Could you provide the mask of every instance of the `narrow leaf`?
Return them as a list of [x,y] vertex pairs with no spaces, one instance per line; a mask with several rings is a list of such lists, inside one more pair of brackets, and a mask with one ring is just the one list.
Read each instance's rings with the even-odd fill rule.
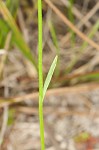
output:
[[16,18],[17,11],[19,6],[19,0],[6,0],[6,3],[5,3],[8,9],[14,18]]
[[57,63],[58,56],[57,55],[54,59],[54,60],[50,68],[45,81],[43,91],[43,97],[42,102],[43,102],[45,95],[51,80],[53,74]]
[[[0,37],[0,48],[3,48],[5,44],[6,38],[8,34],[8,33],[11,29],[10,28],[4,19],[1,17],[0,22],[0,34],[1,32]],[[6,3],[6,6],[11,14],[14,18],[15,20],[17,12],[19,4],[19,0],[14,0],[16,1],[10,0],[6,0],[5,5]],[[9,45],[11,46],[11,42]],[[13,40],[13,37],[12,38]]]
[[0,10],[6,22],[12,30],[14,35],[14,37],[13,35],[14,41],[17,46],[26,58],[30,61],[31,61],[34,66],[35,66],[36,70],[38,70],[37,65],[35,58],[35,57],[31,52],[29,48],[21,34],[14,20],[14,19],[9,11],[6,6],[4,2],[0,1]]
[[[91,38],[89,39],[93,38],[93,37],[99,28],[99,19],[95,24],[90,31],[88,35],[88,38]],[[87,46],[89,44],[85,41],[84,41],[80,49],[81,53]]]

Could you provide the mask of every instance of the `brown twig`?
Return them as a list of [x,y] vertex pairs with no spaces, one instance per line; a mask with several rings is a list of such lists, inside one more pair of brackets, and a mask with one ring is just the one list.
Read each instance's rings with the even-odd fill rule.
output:
[[[45,117],[47,115],[53,114],[59,117],[64,117],[73,115],[73,116],[77,115],[78,116],[91,116],[92,118],[92,115],[96,117],[99,117],[99,112],[97,110],[94,112],[89,111],[85,111],[71,110],[66,110],[68,109],[64,110],[63,108],[63,111],[60,111],[57,107],[56,112],[54,107],[45,107],[44,109],[44,113]],[[23,113],[27,115],[38,115],[38,109],[37,108],[25,107],[24,106],[22,107],[19,106],[17,109],[18,112]]]
[[[80,93],[84,92],[93,91],[95,89],[99,89],[99,84],[97,83],[91,83],[89,84],[84,84],[76,86],[70,87],[60,88],[52,89],[48,90],[46,94],[46,98],[50,96],[50,95],[54,95],[59,96],[57,95],[62,95],[66,94],[65,95],[69,93]],[[31,99],[35,101],[37,101],[38,97],[38,92],[34,92],[36,93],[32,93],[17,97],[7,99],[1,98],[0,99],[0,107],[4,107],[5,106],[14,104],[25,101],[26,100]]]
[[73,30],[78,36],[88,43],[93,47],[97,49],[98,51],[99,49],[99,45],[95,43],[95,42],[88,38],[88,37],[75,27],[76,26],[72,24],[66,17],[67,16],[64,16],[61,12],[51,1],[47,0],[45,0],[45,1],[54,12],[59,16],[61,20]]
[[67,75],[62,76],[62,77],[54,78],[51,80],[55,83],[56,82],[62,82],[68,80],[66,81],[71,80],[76,78],[80,78],[93,75],[99,74],[99,73],[98,69],[97,71],[94,71],[82,73],[74,73]]
[[[79,17],[80,21],[81,22],[77,23],[76,27],[79,29],[85,24],[86,26],[87,24],[86,25],[87,21],[89,23],[88,21],[96,12],[99,8],[99,2],[85,15],[87,16],[84,16],[80,18]],[[69,32],[67,35],[66,33],[66,37],[65,35],[61,40],[61,45],[64,45],[67,41],[68,43],[68,41],[70,38],[71,34]],[[63,1],[65,0],[61,0]],[[90,22],[90,24],[91,24],[91,23]]]

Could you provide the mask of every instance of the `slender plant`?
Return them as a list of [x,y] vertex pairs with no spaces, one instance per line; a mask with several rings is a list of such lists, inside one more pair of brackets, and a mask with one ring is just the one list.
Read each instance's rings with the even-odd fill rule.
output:
[[44,86],[43,85],[43,75],[42,60],[42,0],[38,0],[38,56],[39,54],[38,58],[38,62],[39,74],[39,114],[40,128],[40,132],[41,146],[41,150],[45,150],[45,146],[44,135],[44,127],[43,112],[43,101],[48,87],[50,82],[56,66],[57,60],[57,55],[55,58],[51,66],[45,81]]

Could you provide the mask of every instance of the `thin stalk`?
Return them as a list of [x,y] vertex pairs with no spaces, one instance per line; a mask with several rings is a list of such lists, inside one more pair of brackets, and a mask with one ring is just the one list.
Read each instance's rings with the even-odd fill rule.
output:
[[44,128],[43,113],[43,105],[42,101],[43,97],[43,76],[42,61],[42,0],[38,0],[38,54],[39,52],[38,56],[39,54],[38,59],[38,63],[39,67],[38,65],[39,69],[39,115],[40,127],[40,131],[41,145],[41,150],[45,150],[45,146],[44,135]]

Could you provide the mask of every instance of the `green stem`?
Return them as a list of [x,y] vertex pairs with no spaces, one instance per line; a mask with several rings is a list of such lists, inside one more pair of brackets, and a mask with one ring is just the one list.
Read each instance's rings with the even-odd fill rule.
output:
[[45,146],[44,133],[44,125],[43,112],[43,102],[42,104],[39,100],[39,112],[40,126],[40,131],[41,145],[41,150],[45,150]]
[[40,127],[40,131],[41,145],[41,150],[45,150],[44,134],[44,128],[43,113],[43,105],[42,101],[43,95],[43,76],[42,61],[42,0],[38,0],[38,54],[39,52],[38,56],[39,54],[38,63],[39,67],[38,65],[39,69],[39,113]]

